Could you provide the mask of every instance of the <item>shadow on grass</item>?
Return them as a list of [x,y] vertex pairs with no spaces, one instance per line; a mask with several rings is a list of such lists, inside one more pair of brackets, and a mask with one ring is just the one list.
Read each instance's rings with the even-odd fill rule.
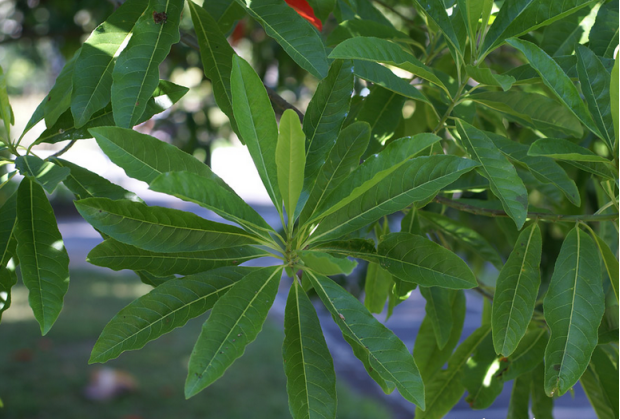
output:
[[[188,401],[184,400],[183,391],[189,356],[206,316],[202,316],[146,345],[144,349],[126,353],[104,365],[124,371],[135,377],[138,383],[138,391],[106,402],[94,402],[84,398],[84,390],[93,374],[100,366],[87,364],[92,347],[106,323],[124,306],[150,289],[130,274],[105,275],[99,272],[73,271],[70,289],[65,299],[65,305],[58,321],[47,336],[41,337],[39,328],[27,304],[27,290],[21,285],[14,287],[13,306],[4,314],[0,330],[0,394],[5,406],[0,412],[0,417],[10,418],[290,418],[286,393],[286,381],[281,360],[282,327],[269,320],[255,342],[249,345],[244,356],[238,360],[219,381]],[[391,418],[389,410],[379,402],[354,393],[341,383],[338,387],[339,406],[338,418]]]

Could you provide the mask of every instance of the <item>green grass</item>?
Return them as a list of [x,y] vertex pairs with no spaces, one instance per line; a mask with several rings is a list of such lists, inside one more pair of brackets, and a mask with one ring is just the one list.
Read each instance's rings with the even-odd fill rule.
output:
[[[205,317],[201,317],[149,344],[140,350],[126,353],[104,365],[125,371],[138,379],[139,391],[107,402],[91,402],[82,395],[91,374],[102,365],[88,365],[89,354],[101,330],[117,311],[150,288],[141,284],[135,275],[108,275],[97,272],[74,271],[63,311],[49,334],[43,338],[27,304],[27,292],[21,285],[14,288],[14,304],[4,315],[0,329],[0,395],[5,407],[0,409],[0,417],[15,418],[284,418],[290,417],[286,393],[286,381],[281,360],[282,327],[269,320],[256,341],[247,347],[246,354],[235,363],[220,380],[190,400],[184,400],[183,391],[188,359]],[[388,408],[373,399],[353,393],[341,379],[338,389],[339,404],[338,418],[391,418]]]

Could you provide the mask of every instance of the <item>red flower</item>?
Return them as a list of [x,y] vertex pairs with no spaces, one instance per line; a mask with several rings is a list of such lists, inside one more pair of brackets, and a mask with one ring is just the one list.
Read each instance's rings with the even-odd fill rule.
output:
[[312,8],[306,0],[285,0],[287,4],[291,7],[302,17],[308,21],[320,31],[322,30],[322,22],[316,17]]

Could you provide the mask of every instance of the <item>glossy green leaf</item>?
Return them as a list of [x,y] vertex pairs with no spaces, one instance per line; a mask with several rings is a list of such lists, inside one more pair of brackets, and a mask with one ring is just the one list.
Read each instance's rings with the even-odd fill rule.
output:
[[312,303],[295,278],[289,293],[286,305],[284,325],[285,331],[285,337],[283,345],[283,355],[285,372],[287,376],[287,391],[289,399],[289,408],[294,418],[334,418],[336,414],[336,380],[332,358],[322,333],[320,322]]
[[531,145],[527,155],[532,156],[543,156],[561,160],[584,162],[594,162],[611,163],[609,160],[591,151],[568,140],[562,139],[544,138],[536,141]]
[[242,245],[253,244],[257,242],[250,234],[236,227],[206,220],[194,214],[174,209],[152,206],[126,200],[118,200],[114,201],[106,198],[88,198],[74,202],[75,206],[82,217],[98,230],[121,242],[154,252],[191,252],[233,247]]
[[396,75],[389,69],[381,65],[370,61],[354,60],[354,71],[356,76],[373,83],[402,96],[415,100],[425,102],[430,104],[430,102],[419,89],[410,84],[408,80],[402,78]]
[[216,20],[221,32],[225,34],[232,30],[237,21],[245,16],[245,11],[243,7],[234,0],[212,0],[203,3],[202,7]]
[[69,258],[63,243],[52,208],[42,187],[30,178],[24,178],[20,184],[17,195],[17,221],[14,234],[17,241],[17,254],[20,264],[21,276],[24,284],[29,290],[29,303],[40,326],[42,335],[47,334],[56,320],[62,308],[64,296],[68,289],[69,277]]
[[327,77],[329,65],[323,41],[313,26],[282,0],[237,0],[255,20],[259,22],[269,36],[275,39],[292,59],[300,66],[319,79]]
[[[184,1],[180,0],[150,0],[147,9],[138,19],[134,27],[133,34],[126,47],[119,55],[112,73],[111,101],[114,113],[114,120],[119,127],[129,128],[134,126],[143,114],[149,99],[157,87],[159,80],[159,66],[169,53],[171,46],[179,41],[179,23]],[[162,21],[156,21],[152,12],[166,14],[167,18]]]
[[492,73],[490,69],[486,68],[476,67],[469,65],[466,66],[466,71],[469,77],[482,84],[492,86],[501,87],[503,91],[507,91],[511,88],[513,83],[515,82],[515,78],[511,76]]
[[72,58],[68,60],[56,79],[55,83],[43,103],[43,114],[45,121],[46,127],[51,128],[63,113],[70,108],[73,85],[72,81],[75,65],[82,49],[78,49]]
[[491,330],[490,324],[485,324],[476,330],[464,341],[459,346],[448,361],[448,368],[445,370],[441,370],[434,375],[426,385],[427,390],[426,411],[416,407],[415,419],[426,418],[443,418],[461,398],[465,390],[461,380],[463,373],[463,369],[470,356],[485,338],[490,334]]
[[619,264],[618,260],[614,254],[611,250],[608,244],[600,237],[595,233],[592,230],[591,233],[598,247],[603,260],[603,262],[610,280],[616,299],[618,301],[619,277]]
[[370,262],[367,268],[364,286],[365,297],[364,298],[364,306],[372,313],[378,314],[382,313],[389,295],[390,290],[394,285],[391,274],[385,270],[377,263]]
[[[488,408],[500,394],[503,388],[503,382],[498,375],[500,367],[500,358],[494,351],[492,335],[488,334],[475,350],[471,358],[466,363],[463,369],[462,383],[466,387],[468,394],[464,400],[475,410]],[[483,323],[485,322],[483,313]]]
[[436,286],[453,289],[471,288],[477,286],[476,278],[465,262],[455,254],[443,247],[421,236],[407,233],[393,233],[388,235],[379,243],[378,252],[382,267],[403,281],[416,283],[422,286]]
[[501,269],[503,265],[502,257],[494,247],[481,235],[476,230],[464,223],[447,217],[437,213],[422,211],[418,211],[418,215],[433,226],[454,239],[479,256],[485,261],[489,262],[494,265],[497,269]]
[[[232,68],[232,58],[235,53],[215,19],[204,9],[198,6],[191,0],[188,3],[191,14],[193,25],[197,36],[204,73],[211,82],[213,89],[214,96],[219,107],[229,119],[233,128],[237,131],[233,114],[231,89],[230,80]],[[239,7],[233,0],[230,4]]]
[[50,194],[54,191],[58,184],[68,177],[70,173],[70,169],[65,167],[61,167],[49,161],[45,161],[35,156],[30,155],[26,156],[18,156],[15,161],[15,165],[22,175],[31,177],[46,190]]
[[600,323],[605,307],[602,286],[600,259],[594,241],[576,226],[565,239],[556,262],[548,291],[543,304],[546,320],[552,333],[545,354],[545,391],[549,396],[562,395],[576,383],[587,367],[592,353],[598,341],[597,329]]
[[600,136],[599,131],[581,98],[577,89],[567,75],[557,63],[536,45],[530,42],[512,38],[507,41],[511,46],[516,48],[522,52],[536,71],[541,77],[544,84],[551,89],[557,97],[590,131]]
[[94,113],[108,105],[111,99],[112,74],[117,57],[132,36],[134,27],[139,17],[144,14],[149,2],[148,0],[129,0],[124,3],[102,23],[95,29],[84,43],[79,57],[76,61],[72,79],[73,83],[73,89],[71,95],[71,112],[77,128],[84,126],[91,118]]
[[261,216],[229,187],[221,185],[225,182],[215,176],[209,178],[187,171],[169,172],[160,175],[152,181],[149,189],[171,195],[186,201],[193,202],[214,212],[224,218],[239,224],[254,232],[268,232],[273,230]]
[[329,311],[345,337],[363,347],[368,355],[371,367],[385,380],[393,383],[405,399],[421,407],[425,406],[423,382],[413,358],[401,340],[382,324],[377,321],[359,301],[327,277],[308,272],[315,290]]
[[411,54],[402,49],[399,45],[389,41],[373,37],[356,37],[344,41],[340,44],[330,53],[329,58],[336,59],[350,59],[375,62],[394,66],[410,72],[419,77],[437,85],[442,89],[450,96],[450,93],[445,85],[436,75],[433,70],[425,65]]
[[295,111],[289,109],[284,111],[280,121],[278,140],[276,148],[276,161],[278,185],[289,220],[288,227],[292,229],[295,211],[304,183],[304,169],[306,162],[305,147],[305,136],[300,123],[299,117]]
[[550,3],[545,0],[514,0],[503,5],[485,37],[484,43],[481,49],[480,57],[484,56],[489,52],[502,44],[507,38],[516,37],[532,31],[543,26],[548,25],[567,16],[592,3],[594,0],[569,0],[561,2],[554,2]]
[[306,138],[305,146],[306,156],[306,165],[304,173],[304,200],[311,191],[315,181],[322,169],[323,165],[334,146],[338,137],[343,123],[348,113],[354,81],[352,64],[350,60],[335,60],[330,67],[328,75],[318,86],[309,104],[304,117],[303,128]]
[[[175,171],[187,171],[208,178],[215,178],[209,167],[191,155],[182,151],[176,147],[150,136],[128,129],[116,127],[99,127],[88,130],[96,139],[98,144],[111,161],[125,170],[126,174],[131,177],[149,183],[153,182],[160,174]],[[223,186],[223,181],[216,177]]]
[[374,86],[370,91],[369,95],[366,96],[356,117],[356,121],[361,122],[367,122],[371,128],[371,140],[368,148],[362,157],[365,161],[370,156],[383,149],[382,146],[392,139],[402,119],[402,111],[406,98],[389,90],[385,89],[380,86]]
[[116,271],[127,269],[137,271],[146,271],[159,277],[163,277],[175,274],[188,275],[206,271],[225,266],[237,265],[252,259],[267,256],[266,252],[251,246],[243,246],[195,252],[171,253],[159,253],[148,251],[110,239],[107,239],[91,250],[86,260],[93,265],[110,268]]
[[445,347],[451,336],[453,325],[453,320],[451,303],[454,300],[453,295],[454,291],[441,287],[426,287],[420,286],[420,291],[426,302],[425,310],[427,319],[429,319],[434,330],[439,351]]
[[479,173],[489,180],[491,191],[499,198],[505,211],[514,221],[518,229],[522,227],[527,217],[528,199],[527,191],[515,168],[507,159],[484,132],[459,119],[457,126],[462,142],[471,158],[480,163]]
[[607,144],[612,151],[614,142],[614,134],[613,119],[611,113],[610,102],[610,75],[594,52],[583,46],[579,45],[576,50],[577,60],[577,67],[582,91],[586,99],[587,105],[597,127],[602,135],[602,138]]
[[595,23],[592,27],[589,36],[589,47],[596,55],[609,58],[613,58],[614,51],[618,45],[619,41],[619,3],[612,0],[601,5],[598,11]]
[[[311,236],[312,242],[332,240],[366,226],[382,217],[403,209],[413,203],[430,199],[436,195],[442,188],[458,179],[462,174],[471,170],[477,165],[473,161],[455,156],[439,155],[420,157],[409,160],[396,171],[387,176],[380,182],[353,200],[345,199],[350,201],[346,205],[322,220]],[[329,196],[334,196],[340,187]],[[355,170],[352,175],[357,174]],[[346,179],[341,186],[345,184]]]
[[244,353],[246,346],[254,340],[262,328],[269,310],[275,299],[282,271],[282,267],[267,267],[253,272],[239,281],[221,298],[214,305],[209,318],[203,325],[201,333],[192,352],[189,363],[189,370],[185,386],[185,397],[189,398],[208,386],[224,374],[225,370],[239,357]]
[[367,123],[357,122],[348,126],[340,132],[336,143],[329,153],[325,162],[321,167],[299,218],[300,225],[303,225],[315,212],[329,195],[353,170],[359,166],[360,159],[367,147],[370,137],[370,128]]
[[317,273],[328,276],[340,274],[350,275],[357,265],[357,262],[345,258],[332,256],[328,253],[314,250],[303,250],[296,253],[301,259],[305,266]]
[[507,416],[508,419],[529,419],[529,407],[531,387],[531,373],[527,373],[516,378],[513,384]]
[[277,177],[276,150],[278,135],[278,129],[275,118],[275,114],[264,86],[258,75],[247,62],[238,56],[233,56],[233,68],[231,78],[231,87],[233,102],[233,109],[241,137],[246,144],[269,196],[277,209],[281,208],[282,201],[278,185]]
[[168,280],[134,301],[119,312],[104,328],[93,349],[88,363],[103,363],[119,356],[122,352],[139,349],[151,341],[175,329],[184,325],[191,319],[201,315],[213,307],[216,301],[229,291],[239,281],[256,273],[259,269],[246,267],[226,267],[181,278]]
[[0,67],[0,117],[4,124],[5,130],[7,133],[7,140],[11,140],[10,131],[11,127],[14,123],[14,115],[10,104],[8,95],[7,86],[6,76],[1,65]]
[[492,324],[493,334],[493,344],[497,353],[507,357],[516,349],[518,344],[525,333],[532,316],[540,284],[540,263],[542,251],[542,237],[537,224],[533,224],[522,230],[515,246],[498,277],[493,302]]

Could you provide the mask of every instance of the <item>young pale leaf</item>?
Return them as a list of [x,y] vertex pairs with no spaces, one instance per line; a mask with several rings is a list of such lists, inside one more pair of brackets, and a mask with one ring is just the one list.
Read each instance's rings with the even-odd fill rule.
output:
[[340,274],[350,275],[357,265],[357,262],[345,258],[332,256],[331,254],[324,252],[313,250],[308,250],[306,251],[298,251],[297,253],[303,262],[305,266],[318,273],[328,276]]
[[470,156],[481,165],[478,172],[489,180],[491,190],[500,200],[505,211],[514,221],[518,229],[522,227],[527,217],[528,199],[527,191],[515,168],[500,151],[486,134],[482,131],[459,119],[457,125],[461,140]]
[[602,135],[602,139],[606,142],[610,150],[613,150],[614,138],[613,118],[612,117],[610,103],[610,75],[605,68],[598,57],[591,50],[586,47],[579,45],[576,50],[577,60],[577,67],[582,91],[586,99],[587,104],[596,125]]
[[[407,161],[400,170],[395,171],[364,193],[321,221],[311,237],[312,241],[334,240],[341,236],[366,226],[382,217],[403,209],[413,203],[427,200],[433,197],[444,187],[452,183],[463,174],[473,169],[477,164],[470,160],[454,156],[442,155],[435,155],[427,157],[420,157]],[[339,191],[340,187],[332,193],[330,197],[334,196]],[[341,186],[345,184],[346,179]]]
[[305,136],[300,123],[297,113],[290,109],[284,111],[280,121],[279,132],[276,150],[276,161],[278,185],[289,220],[289,229],[292,229],[296,207],[304,184],[304,169],[306,162],[305,150],[304,146],[305,142]]
[[394,285],[391,274],[385,270],[377,263],[372,262],[368,264],[365,281],[364,288],[365,295],[364,300],[364,306],[372,313],[381,314],[389,295],[390,290]]
[[42,187],[31,178],[27,177],[21,181],[17,194],[17,221],[14,234],[17,241],[17,254],[20,263],[22,280],[29,291],[29,303],[39,324],[43,335],[47,334],[59,315],[63,305],[63,298],[68,289],[69,277],[69,259],[51,206]]
[[[232,58],[235,53],[215,19],[204,9],[198,6],[191,0],[188,3],[191,14],[193,24],[198,40],[203,68],[206,77],[210,79],[213,89],[214,96],[219,107],[229,119],[234,130],[238,132],[233,114],[231,89],[230,80],[232,68]],[[234,1],[230,1],[230,5],[235,5],[239,7]]]
[[120,54],[117,60],[112,73],[113,81],[111,91],[111,99],[114,115],[114,120],[119,127],[129,128],[134,126],[143,114],[149,99],[156,88],[159,81],[159,66],[169,53],[171,46],[180,40],[179,25],[181,13],[183,9],[183,0],[150,0],[147,9],[138,19],[134,27],[133,34],[126,47]]
[[551,336],[545,354],[545,391],[548,396],[562,395],[576,383],[587,367],[592,353],[597,344],[598,337],[597,330],[602,318],[605,306],[601,275],[600,259],[594,241],[577,226],[568,233],[556,262],[548,291],[543,303],[546,321],[551,331]]
[[88,198],[74,202],[75,206],[82,217],[98,230],[121,242],[154,252],[163,252],[167,253],[204,251],[258,243],[249,233],[236,227],[206,220],[194,214],[174,209],[152,206],[126,200],[118,200],[114,201],[106,198]]
[[302,17],[292,8],[281,0],[237,0],[246,10],[249,14],[261,24],[268,35],[276,40],[293,60],[303,68],[319,79],[322,79],[327,76],[329,66],[325,49],[322,39],[312,25]]
[[363,347],[369,358],[370,366],[385,380],[394,384],[404,398],[420,407],[425,407],[423,382],[413,358],[401,340],[382,324],[377,321],[359,301],[327,277],[307,272],[310,278],[315,290],[329,311],[345,337]]
[[420,291],[422,295],[426,300],[426,307],[425,305],[426,316],[430,321],[435,333],[437,344],[439,350],[443,349],[446,345],[450,338],[453,325],[453,317],[451,312],[454,290],[447,289],[442,287],[426,287],[420,286]]
[[111,98],[112,74],[117,57],[133,34],[134,27],[139,17],[144,14],[149,2],[148,0],[129,0],[124,3],[101,24],[96,28],[82,46],[81,53],[75,64],[75,69],[73,73],[73,88],[71,96],[71,109],[76,129],[84,126],[91,118],[94,113],[103,108],[109,103]]
[[503,91],[509,91],[515,81],[514,77],[507,75],[496,74],[492,73],[490,69],[486,68],[475,67],[470,65],[466,65],[466,71],[469,76],[476,81],[485,85],[501,87]]
[[73,85],[72,80],[74,72],[75,64],[81,52],[81,48],[76,51],[72,58],[67,62],[59,74],[54,85],[47,96],[42,103],[42,108],[46,126],[48,128],[52,127],[63,113],[70,108]]
[[322,168],[327,156],[334,147],[342,125],[348,113],[354,79],[352,62],[348,60],[335,60],[330,67],[328,75],[319,85],[308,106],[303,123],[303,128],[306,138],[305,146],[306,158],[306,166],[304,172],[304,202],[312,188],[316,179]]
[[286,305],[284,325],[285,331],[285,337],[283,345],[283,355],[285,372],[287,376],[287,390],[289,401],[289,408],[294,418],[334,418],[336,414],[337,399],[336,394],[336,379],[332,359],[323,335],[317,314],[311,302],[295,278],[289,293]]
[[18,156],[15,161],[15,165],[22,175],[31,177],[46,190],[50,194],[54,191],[58,184],[67,178],[70,173],[70,169],[66,167],[61,167],[51,162],[43,160],[35,156],[28,155],[26,156]]
[[430,106],[430,102],[419,89],[410,84],[408,80],[402,78],[396,75],[389,69],[384,66],[371,61],[354,60],[354,74],[360,78],[371,82],[404,97],[428,103]]
[[348,59],[368,61],[390,65],[410,72],[419,77],[437,85],[442,89],[450,96],[450,92],[443,82],[437,77],[433,70],[425,65],[411,54],[402,49],[399,45],[389,41],[373,37],[356,37],[347,40],[338,45],[330,54],[328,58],[337,59]]
[[506,41],[512,46],[521,51],[529,61],[531,65],[541,77],[544,84],[551,89],[562,103],[591,131],[600,137],[601,135],[572,81],[557,63],[536,45],[530,42],[513,38]]
[[10,131],[11,127],[14,123],[14,115],[12,109],[10,105],[9,100],[7,89],[7,84],[6,77],[2,68],[0,65],[0,117],[4,123],[5,130],[7,134],[7,140],[10,140]]
[[110,268],[116,271],[126,269],[137,271],[146,271],[159,277],[169,276],[174,274],[187,275],[208,271],[216,268],[240,264],[252,259],[267,256],[266,252],[251,246],[243,246],[195,252],[171,253],[158,253],[144,250],[130,245],[124,244],[113,239],[107,239],[91,250],[87,257],[87,261],[93,265]]
[[247,62],[238,56],[234,56],[232,61],[233,67],[231,78],[231,89],[233,101],[233,109],[241,137],[246,144],[269,196],[279,212],[282,204],[280,192],[278,187],[276,157],[276,149],[278,138],[278,129],[275,118],[275,114],[264,86],[258,75]]
[[[603,4],[599,8],[595,22],[591,29],[589,36],[589,47],[596,55],[609,58],[613,58],[615,50],[619,42],[619,32],[618,28],[619,14],[619,3],[612,1]],[[617,76],[616,81],[617,84]]]
[[190,398],[222,376],[227,368],[244,353],[246,346],[254,340],[262,328],[269,310],[275,299],[283,267],[267,267],[254,271],[239,281],[221,298],[214,304],[210,317],[203,325],[201,333],[192,352],[189,363],[189,370],[185,386],[185,397]]
[[497,282],[493,303],[492,321],[493,341],[496,353],[507,357],[516,349],[518,344],[525,333],[532,316],[540,284],[540,263],[542,251],[542,237],[537,224],[532,224],[521,232],[514,249],[500,273]]
[[599,162],[612,164],[609,160],[591,151],[568,140],[560,139],[544,138],[536,141],[531,145],[527,155],[532,156],[543,156],[561,160],[584,162]]
[[103,363],[119,356],[122,352],[139,349],[151,341],[173,330],[186,324],[189,320],[202,314],[211,309],[217,300],[230,290],[235,283],[251,274],[255,273],[260,269],[247,267],[226,267],[181,278],[168,280],[134,301],[119,312],[104,328],[93,349],[88,363]]
[[430,380],[427,384],[427,399],[426,410],[423,410],[419,407],[416,408],[415,419],[431,418],[443,418],[460,399],[465,391],[465,387],[462,383],[462,370],[472,354],[484,339],[490,334],[491,328],[490,324],[484,324],[472,333],[456,350],[448,361],[448,369],[437,372]]
[[467,289],[477,286],[476,278],[465,262],[452,252],[422,236],[402,232],[387,235],[379,245],[378,252],[382,267],[401,280],[418,284],[422,286],[435,286],[452,289]]
[[508,408],[507,419],[529,419],[529,403],[531,388],[531,373],[526,373],[515,379],[511,393],[510,402]]
[[214,175],[211,179],[191,172],[184,171],[180,172],[170,172],[162,174],[152,181],[149,189],[171,195],[186,201],[193,202],[214,212],[224,218],[239,224],[253,231],[274,231],[264,219],[228,186],[221,186],[225,182]]

